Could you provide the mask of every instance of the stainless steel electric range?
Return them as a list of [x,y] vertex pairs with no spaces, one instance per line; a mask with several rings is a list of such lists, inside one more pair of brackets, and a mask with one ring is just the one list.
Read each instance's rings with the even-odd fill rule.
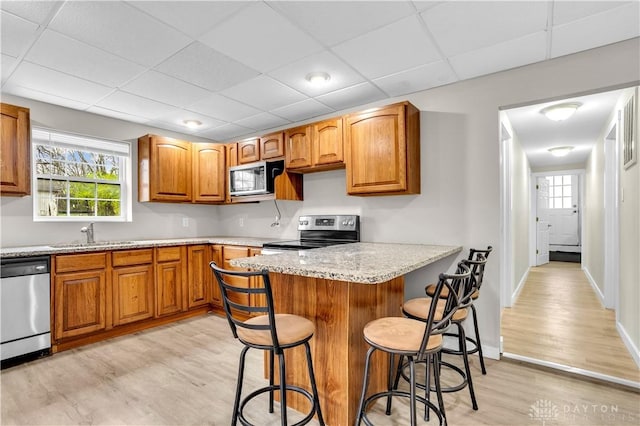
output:
[[360,217],[357,215],[308,215],[299,217],[298,222],[299,240],[280,241],[272,242],[263,244],[262,255],[276,254],[286,251],[303,250],[323,247],[340,244],[360,242]]

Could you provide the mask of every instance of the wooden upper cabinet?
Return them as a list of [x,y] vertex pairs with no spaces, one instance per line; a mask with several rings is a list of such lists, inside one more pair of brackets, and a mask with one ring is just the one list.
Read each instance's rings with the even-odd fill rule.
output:
[[419,111],[407,101],[373,110],[347,115],[345,119],[345,132],[347,193],[351,195],[375,195],[420,194],[420,136]]
[[225,165],[226,149],[225,145],[213,143],[193,143],[191,147],[193,156],[192,160],[193,170],[193,202],[223,202],[225,199],[225,185],[226,169]]
[[285,156],[284,140],[284,136],[283,132],[278,132],[268,135],[264,136],[259,139],[260,149],[260,159],[265,160],[277,158]]
[[226,143],[227,151],[227,167],[235,166],[238,165],[238,144],[236,143],[228,143],[227,145]]
[[335,118],[285,131],[286,151],[286,168],[293,172],[302,173],[344,168],[343,151],[343,123],[342,118]]
[[245,164],[260,161],[260,148],[259,139],[251,139],[249,140],[241,141],[237,143],[238,164]]
[[296,128],[285,130],[285,136],[286,146],[285,167],[288,169],[309,168],[312,164],[312,138],[311,134],[312,130],[311,126],[301,126]]
[[139,192],[138,197],[139,201],[192,202],[192,162],[191,143],[175,139],[151,135],[146,135],[138,139],[139,175]]
[[0,166],[0,195],[22,196],[31,194],[31,164],[30,155],[31,145],[30,122],[30,109],[3,103],[1,107]]

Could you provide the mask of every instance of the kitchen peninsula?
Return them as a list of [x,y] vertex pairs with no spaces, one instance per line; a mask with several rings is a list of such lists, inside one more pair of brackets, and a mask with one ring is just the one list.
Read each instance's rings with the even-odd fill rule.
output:
[[[354,424],[362,383],[367,345],[362,336],[362,330],[368,321],[385,316],[400,316],[404,292],[404,275],[443,258],[457,254],[463,249],[458,246],[367,243],[354,243],[302,251],[290,251],[275,255],[236,259],[230,262],[233,266],[269,270],[276,312],[298,314],[315,322],[316,331],[311,343],[323,415],[328,426]],[[302,387],[308,387],[308,375],[304,361],[304,353],[296,348],[288,352],[287,382]],[[378,352],[374,357],[369,389],[373,393],[386,387],[387,358]],[[288,406],[307,413],[307,401],[292,394],[288,399]]]

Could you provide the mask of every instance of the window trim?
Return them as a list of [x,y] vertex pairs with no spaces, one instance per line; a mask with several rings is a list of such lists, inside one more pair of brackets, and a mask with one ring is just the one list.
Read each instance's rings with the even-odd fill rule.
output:
[[[133,202],[132,195],[132,144],[128,142],[58,130],[39,126],[32,126],[31,149],[31,172],[32,198],[32,216],[34,222],[132,222],[132,206]],[[110,152],[122,157],[120,173],[121,178],[120,183],[121,192],[120,203],[121,212],[120,216],[38,216],[39,207],[38,188],[38,177],[45,177],[55,180],[55,175],[37,175],[36,145],[43,145],[32,135],[36,132],[45,132],[51,135],[58,136],[62,139],[75,139],[79,138],[85,141],[95,141],[104,145],[90,150],[94,152]],[[89,179],[78,177],[72,181],[85,181],[93,183],[113,183],[113,181],[101,181],[97,179]],[[61,142],[54,145],[70,148],[80,148],[79,144]],[[118,147],[114,150],[104,149],[106,147]]]

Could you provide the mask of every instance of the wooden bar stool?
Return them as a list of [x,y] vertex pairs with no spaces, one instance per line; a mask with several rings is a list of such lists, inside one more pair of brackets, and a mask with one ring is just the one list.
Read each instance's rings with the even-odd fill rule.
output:
[[[274,391],[280,391],[281,425],[287,425],[287,391],[295,392],[307,398],[311,405],[311,411],[294,426],[300,426],[309,423],[317,413],[319,425],[324,426],[312,361],[309,342],[315,331],[315,325],[310,320],[296,315],[284,314],[275,314],[268,271],[232,271],[219,268],[215,263],[211,261],[210,266],[220,287],[225,312],[234,337],[245,345],[241,352],[232,422],[233,426],[239,422],[245,426],[252,426],[243,415],[244,406],[252,399],[269,391],[269,412],[273,414]],[[258,389],[241,399],[246,353],[251,348],[269,351],[269,385]],[[286,383],[286,370],[284,350],[304,344],[311,387],[311,391]],[[263,284],[249,288],[233,285],[236,277],[253,277],[261,279]],[[274,358],[277,354],[279,361],[279,383],[274,385]],[[250,306],[249,298],[264,301],[264,306]]]
[[[463,378],[460,384],[440,388],[442,392],[456,392],[468,386],[473,409],[478,410],[469,363],[466,337],[463,324],[468,317],[469,310],[473,302],[473,294],[477,292],[478,285],[482,280],[485,266],[487,262],[482,253],[476,253],[473,260],[466,260],[462,262],[470,268],[470,278],[462,294],[458,308],[451,320],[451,325],[456,327],[456,333],[442,333],[446,336],[455,336],[458,340],[458,349],[443,348],[438,355],[449,354],[462,356],[464,371],[451,363],[440,360],[440,365],[447,367],[457,372]],[[428,321],[424,313],[425,309],[436,301],[437,305],[441,306],[445,304],[447,299],[442,298],[444,291],[437,293],[437,285],[432,290],[433,297],[414,298],[404,303],[402,308],[403,314],[409,318],[421,321]],[[427,395],[431,389],[427,377],[426,384],[417,386],[426,390]],[[403,366],[402,376],[407,379]],[[400,373],[396,379],[396,387]],[[429,285],[425,290],[429,289]]]
[[[470,354],[478,353],[482,374],[486,376],[486,371],[479,331],[475,303],[470,305],[472,315],[475,337],[466,336],[467,342],[472,344],[473,346],[467,349],[467,353]],[[486,261],[492,251],[492,246],[488,246],[486,250],[475,249],[471,248],[469,252],[468,260],[477,260],[477,256],[482,255]],[[477,289],[472,296],[472,302],[476,301],[480,294],[480,288],[483,282],[483,276],[478,278]],[[432,297],[435,288],[435,284],[431,284],[427,286],[426,291],[428,296]]]
[[[370,426],[370,422],[366,415],[366,410],[370,403],[380,398],[387,397],[386,415],[391,415],[391,401],[393,396],[410,398],[410,420],[412,426],[416,425],[416,400],[425,405],[425,417],[428,417],[428,412],[433,411],[439,419],[441,424],[446,424],[445,409],[440,388],[439,373],[439,353],[442,348],[442,333],[448,326],[458,308],[463,289],[467,287],[470,274],[469,268],[461,263],[458,267],[456,274],[441,274],[434,293],[439,297],[444,289],[449,291],[446,299],[433,298],[435,302],[425,308],[424,316],[427,320],[421,321],[404,317],[390,317],[380,318],[368,323],[363,330],[364,338],[370,346],[366,356],[363,387],[356,422],[357,426],[363,421]],[[387,390],[366,397],[369,378],[371,357],[377,350],[390,354]],[[425,362],[433,367],[434,383],[438,398],[438,406],[429,401],[428,394],[424,397],[416,395],[415,362]],[[397,370],[394,360],[397,354],[400,358],[400,364],[405,356],[408,360],[410,392],[400,391],[394,385],[394,376]]]

